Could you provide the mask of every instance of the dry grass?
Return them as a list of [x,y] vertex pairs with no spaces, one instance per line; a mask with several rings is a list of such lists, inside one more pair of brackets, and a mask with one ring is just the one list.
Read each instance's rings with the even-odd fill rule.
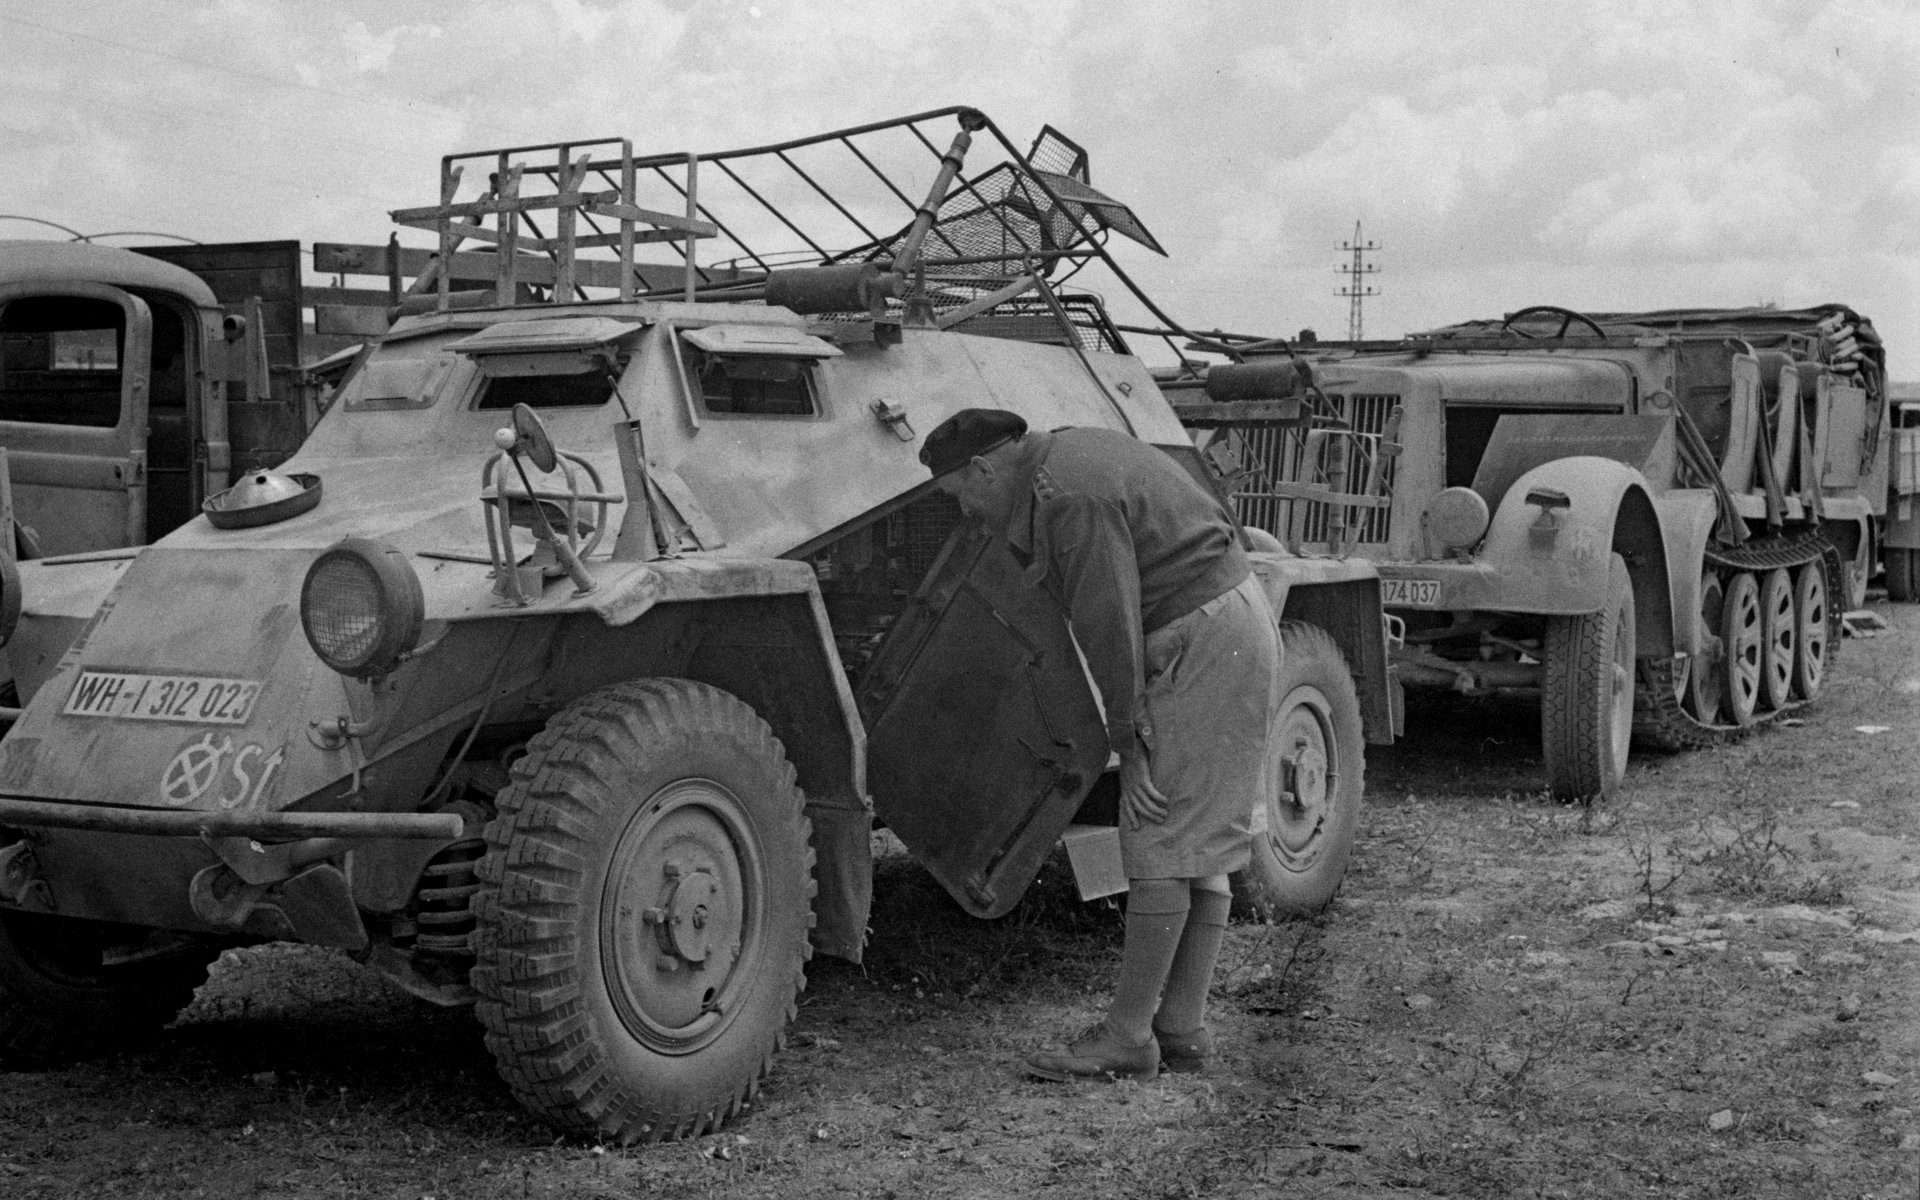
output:
[[754,1111],[722,1133],[683,1144],[623,1151],[561,1141],[515,1108],[493,1075],[469,1015],[424,1008],[326,954],[270,948],[224,963],[185,1019],[148,1051],[55,1073],[0,1076],[0,1195],[508,1197],[1434,1197],[1920,1197],[1920,1140],[1920,944],[1887,939],[1920,925],[1920,686],[1920,611],[1903,608],[1880,639],[1847,645],[1827,696],[1804,723],[1712,752],[1642,760],[1620,800],[1599,808],[1559,807],[1540,796],[1531,712],[1513,704],[1416,708],[1414,736],[1371,759],[1361,847],[1342,899],[1319,921],[1231,929],[1214,1002],[1223,1059],[1211,1074],[1105,1087],[1025,1082],[1013,1068],[1031,1046],[1070,1034],[1101,1011],[1121,937],[1116,907],[1078,904],[1058,867],[1003,921],[972,922],[911,862],[887,861],[877,880],[874,949],[864,970],[820,961],[778,1070]]

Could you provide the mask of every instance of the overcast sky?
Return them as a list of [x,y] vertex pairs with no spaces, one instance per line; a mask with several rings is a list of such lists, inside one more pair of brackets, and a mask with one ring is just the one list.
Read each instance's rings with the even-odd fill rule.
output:
[[[1021,146],[1050,122],[1090,149],[1093,183],[1132,205],[1172,255],[1167,260],[1118,242],[1118,254],[1172,314],[1192,327],[1345,336],[1339,244],[1361,223],[1379,269],[1364,313],[1367,336],[1387,336],[1543,303],[1595,310],[1845,302],[1869,316],[1885,338],[1895,379],[1920,379],[1920,4],[1883,0],[1833,2],[1326,3],[1086,1],[1060,3],[669,0],[287,0],[0,0],[0,213],[39,217],[89,233],[146,229],[203,240],[385,241],[388,210],[432,203],[440,155],[513,143],[626,135],[639,151],[712,150],[763,143],[960,102],[982,108]],[[0,237],[59,236],[43,226],[0,220]]]

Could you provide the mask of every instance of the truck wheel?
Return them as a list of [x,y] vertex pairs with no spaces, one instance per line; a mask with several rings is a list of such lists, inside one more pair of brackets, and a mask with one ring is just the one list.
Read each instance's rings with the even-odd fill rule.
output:
[[1829,618],[1827,575],[1824,563],[1817,559],[1797,569],[1794,590],[1794,608],[1796,636],[1792,691],[1795,698],[1811,701],[1820,693],[1831,648]]
[[815,885],[809,825],[793,770],[772,731],[746,704],[722,690],[687,680],[653,679],[622,683],[591,693],[555,716],[516,763],[488,827],[476,897],[476,1009],[501,1075],[526,1107],[567,1130],[623,1144],[698,1135],[717,1127],[751,1099],[781,1044],[804,982]]
[[1241,906],[1267,916],[1312,915],[1331,902],[1343,877],[1354,840],[1364,788],[1364,758],[1361,716],[1355,685],[1337,644],[1326,631],[1302,621],[1280,622],[1283,663],[1280,702],[1270,731],[1267,786],[1255,813],[1250,865],[1232,880]]
[[1549,618],[1544,642],[1541,709],[1543,755],[1552,793],[1561,800],[1588,800],[1612,795],[1624,773],[1631,739],[1635,681],[1636,621],[1631,581],[1623,558],[1614,553],[1609,566],[1606,603],[1598,612]]
[[1920,599],[1920,550],[1909,548],[1887,547],[1883,552],[1888,598],[1895,602],[1908,603]]
[[1786,568],[1776,568],[1765,573],[1760,584],[1761,653],[1761,703],[1768,709],[1784,708],[1790,700],[1798,642],[1792,576]]
[[219,949],[197,946],[108,966],[104,954],[124,939],[125,929],[78,919],[10,911],[0,915],[0,1062],[21,1066],[45,1066],[123,1048],[159,1030],[187,1006]]
[[1732,725],[1743,726],[1752,722],[1761,695],[1765,648],[1760,589],[1752,572],[1738,572],[1728,583],[1722,612],[1722,639],[1725,650],[1725,666],[1727,689],[1724,709]]

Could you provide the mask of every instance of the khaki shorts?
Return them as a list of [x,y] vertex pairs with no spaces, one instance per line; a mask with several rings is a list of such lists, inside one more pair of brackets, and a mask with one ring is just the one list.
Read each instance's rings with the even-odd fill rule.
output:
[[1242,584],[1145,637],[1145,723],[1140,729],[1154,783],[1170,803],[1166,821],[1129,831],[1123,814],[1120,832],[1123,865],[1128,879],[1195,878],[1241,870],[1249,863],[1253,806],[1263,800],[1266,748],[1279,679],[1280,651],[1275,619],[1257,577],[1250,576]]

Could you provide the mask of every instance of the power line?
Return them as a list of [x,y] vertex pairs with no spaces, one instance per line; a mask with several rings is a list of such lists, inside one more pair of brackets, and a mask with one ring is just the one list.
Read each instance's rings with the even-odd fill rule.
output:
[[22,26],[45,33],[118,49],[273,86],[293,89],[384,108],[414,116],[419,115],[413,108],[386,100],[353,95],[262,73],[242,70],[94,35],[48,25],[11,15],[0,15],[0,22]]

